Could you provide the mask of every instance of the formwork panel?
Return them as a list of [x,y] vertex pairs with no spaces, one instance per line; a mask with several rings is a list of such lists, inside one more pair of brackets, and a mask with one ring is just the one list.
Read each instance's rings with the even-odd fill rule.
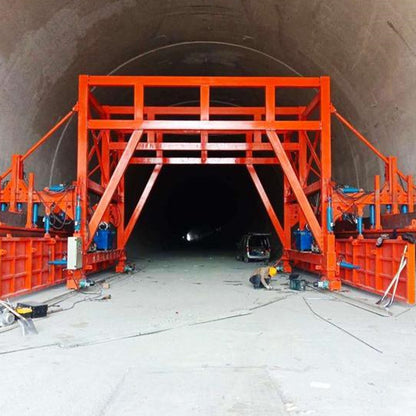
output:
[[66,250],[66,239],[35,238],[25,237],[8,238],[0,238],[0,297],[14,296],[45,288],[52,285],[64,282],[67,274],[64,268],[48,264],[51,261],[63,257]]
[[382,295],[389,285],[394,276],[398,270],[403,252],[406,245],[408,246],[407,251],[407,264],[400,276],[396,294],[396,298],[407,303],[415,303],[415,246],[400,239],[390,240],[385,240],[381,247],[375,247],[375,239],[339,239],[336,241],[338,260],[343,260],[360,268],[354,269],[340,268],[340,278],[345,283],[370,292]]

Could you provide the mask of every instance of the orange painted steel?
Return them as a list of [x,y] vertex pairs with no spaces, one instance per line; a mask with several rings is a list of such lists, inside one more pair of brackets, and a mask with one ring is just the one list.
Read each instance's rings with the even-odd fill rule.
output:
[[[136,76],[94,76],[80,75],[79,80],[79,97],[77,105],[44,136],[23,155],[13,155],[11,167],[1,175],[0,209],[14,216],[25,215],[25,226],[4,222],[0,226],[0,279],[3,297],[48,286],[66,280],[68,287],[77,288],[80,280],[90,273],[115,265],[117,271],[123,271],[126,263],[126,246],[151,191],[163,166],[170,164],[220,165],[224,164],[245,165],[264,205],[283,247],[283,262],[286,272],[295,266],[318,272],[323,279],[329,280],[331,289],[340,289],[341,280],[351,285],[380,294],[393,276],[405,243],[401,238],[389,240],[379,249],[375,247],[375,237],[390,230],[381,226],[388,216],[400,217],[400,224],[414,212],[415,196],[413,180],[398,170],[396,158],[384,155],[348,121],[338,113],[330,101],[330,77],[174,77]],[[36,190],[34,174],[24,174],[24,160],[47,141],[76,111],[78,118],[77,179],[63,188]],[[384,181],[376,174],[372,191],[341,187],[332,181],[331,148],[331,115],[341,122],[362,142],[381,159],[385,166]],[[153,165],[154,169],[131,217],[127,219],[125,211],[125,175],[129,165]],[[255,169],[259,165],[280,165],[284,175],[283,186],[284,213],[281,223]],[[148,94],[154,89],[162,89],[161,100],[177,88],[199,92],[199,101],[193,106],[149,105]],[[218,89],[227,89],[228,94],[261,94],[263,104],[259,106],[217,106],[212,98]],[[408,263],[399,283],[398,298],[407,302],[414,303],[414,246],[409,244]],[[64,265],[52,265],[66,260],[65,239],[72,235],[82,240],[82,268],[67,271]],[[313,97],[306,105],[278,106],[279,93],[282,88],[302,88]],[[101,222],[107,223],[117,233],[115,247],[96,251],[93,239]],[[293,236],[293,229],[310,230],[314,238],[314,251],[297,251]],[[42,227],[32,219],[39,208],[43,217],[55,221],[51,227]],[[127,105],[109,102],[109,97],[117,95],[117,91],[131,98]],[[411,219],[396,232],[416,234],[416,221]],[[359,225],[354,229],[343,229],[346,217]],[[370,210],[372,214],[370,224],[362,218]],[[42,252],[41,260],[34,254],[37,249]],[[113,94],[101,94],[110,88]]]

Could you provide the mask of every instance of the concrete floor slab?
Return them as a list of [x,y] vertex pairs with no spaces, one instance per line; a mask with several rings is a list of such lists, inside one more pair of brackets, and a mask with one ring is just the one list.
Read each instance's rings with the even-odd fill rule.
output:
[[[414,392],[416,325],[416,310],[395,304],[392,317],[374,314],[374,299],[363,292],[348,291],[343,294],[348,302],[354,300],[362,309],[344,302],[344,297],[316,291],[293,292],[288,289],[286,277],[280,277],[274,284],[275,291],[253,290],[247,280],[254,266],[236,262],[229,256],[216,253],[211,256],[169,255],[138,260],[138,273],[112,280],[109,289],[102,292],[113,296],[109,301],[81,301],[70,309],[36,321],[39,335],[23,338],[19,329],[0,333],[0,415],[7,416],[22,413],[29,415],[154,415],[162,413],[172,415],[354,415],[386,416],[411,414],[416,407]],[[75,294],[59,302],[63,309],[70,308],[73,303],[96,295]],[[61,288],[32,295],[33,299],[42,300],[60,295]]]

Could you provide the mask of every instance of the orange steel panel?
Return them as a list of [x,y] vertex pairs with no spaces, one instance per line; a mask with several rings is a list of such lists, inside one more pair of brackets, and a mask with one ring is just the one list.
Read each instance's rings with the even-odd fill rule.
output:
[[405,246],[408,245],[407,258],[408,262],[400,277],[396,295],[397,299],[412,304],[415,302],[415,245],[399,239],[393,240],[385,240],[380,248],[375,247],[375,239],[337,239],[336,246],[338,260],[344,260],[361,268],[355,270],[340,268],[340,276],[343,282],[355,287],[377,294],[382,295],[386,289],[399,268],[400,260]]
[[33,238],[29,237],[0,237],[0,298],[21,295],[42,289],[65,281],[67,277],[67,273],[60,267],[49,265],[48,262],[55,259],[62,258],[66,250],[66,239]]

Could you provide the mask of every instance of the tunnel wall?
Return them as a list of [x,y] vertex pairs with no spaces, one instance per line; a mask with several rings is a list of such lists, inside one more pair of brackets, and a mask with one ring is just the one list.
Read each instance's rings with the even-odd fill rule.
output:
[[[413,172],[414,132],[416,125],[413,109],[416,103],[416,2],[412,0],[331,0],[293,0],[289,1],[255,0],[170,0],[137,1],[131,0],[70,0],[66,1],[44,0],[28,2],[24,0],[3,0],[0,5],[0,170],[8,166],[11,153],[22,152],[73,106],[77,96],[77,77],[79,73],[103,74],[264,75],[329,75],[332,79],[333,102],[342,113],[351,120],[385,153],[399,156],[399,165],[406,172]],[[338,181],[367,187],[369,175],[377,173],[381,166],[351,135],[334,123],[333,148],[334,176]],[[39,185],[73,179],[76,160],[74,120],[64,135],[56,135],[52,143],[40,151],[38,159],[32,158],[28,169],[36,171]],[[55,156],[58,141],[60,146]]]

